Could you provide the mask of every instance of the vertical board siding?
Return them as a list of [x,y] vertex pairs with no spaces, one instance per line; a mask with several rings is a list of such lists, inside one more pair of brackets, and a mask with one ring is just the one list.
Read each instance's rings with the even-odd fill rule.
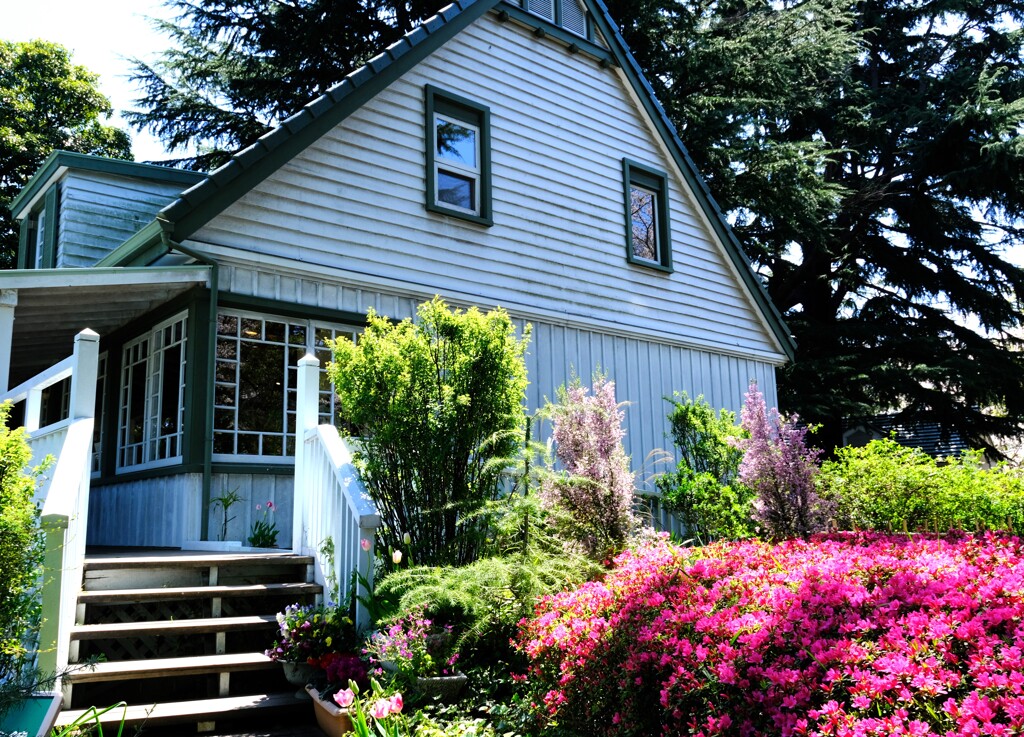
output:
[[200,536],[202,479],[200,473],[172,476],[110,484],[91,488],[87,542],[89,546],[180,547],[186,540],[198,540]]
[[[227,540],[241,541],[245,546],[254,521],[262,516],[262,510],[258,512],[256,506],[265,507],[267,501],[272,501],[276,509],[267,519],[276,523],[278,531],[277,544],[279,548],[289,548],[291,544],[294,478],[291,474],[214,473],[211,488],[211,499],[236,490],[244,499],[229,509],[229,517],[235,518],[229,522]],[[220,508],[211,507],[208,539],[214,540],[219,539],[220,519]]]
[[95,172],[71,171],[62,181],[62,201],[58,231],[58,254],[57,267],[85,267],[93,265],[151,221],[160,209],[178,196],[184,185],[128,178]]
[[[350,273],[370,285],[401,284],[413,290],[462,296],[473,301],[570,319],[777,361],[783,359],[747,295],[689,199],[663,147],[631,99],[617,70],[603,68],[511,23],[500,24],[490,15],[481,18],[196,232],[195,242],[223,245],[304,262],[340,277]],[[425,211],[424,87],[430,83],[490,107],[494,225],[489,228]],[[674,273],[668,274],[626,263],[622,160],[625,156],[668,173]]]

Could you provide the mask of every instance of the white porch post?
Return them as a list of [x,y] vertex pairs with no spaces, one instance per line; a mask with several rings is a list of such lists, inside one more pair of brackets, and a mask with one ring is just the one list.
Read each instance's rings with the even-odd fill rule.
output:
[[11,352],[13,348],[13,328],[16,308],[18,300],[18,291],[13,289],[2,289],[0,293],[0,394],[5,393],[9,387],[9,373]]
[[94,417],[97,394],[98,361],[99,351],[99,334],[87,328],[83,330],[75,336],[73,354],[75,368],[71,378],[69,416],[74,419]]
[[295,460],[293,504],[292,550],[298,554],[303,554],[307,542],[304,538],[304,529],[306,521],[307,472],[306,467],[306,439],[308,431],[317,427],[319,416],[319,360],[311,354],[307,354],[298,361],[297,379]]

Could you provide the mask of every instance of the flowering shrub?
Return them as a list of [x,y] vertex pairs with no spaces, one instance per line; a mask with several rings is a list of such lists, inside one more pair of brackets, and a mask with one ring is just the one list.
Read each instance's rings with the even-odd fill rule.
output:
[[451,653],[451,626],[438,627],[425,617],[423,608],[418,608],[396,621],[385,630],[375,633],[368,642],[365,652],[373,660],[395,670],[397,682],[414,685],[416,677],[448,675],[454,672],[454,665],[458,658],[458,653]]
[[745,452],[739,467],[739,481],[754,491],[753,518],[764,525],[772,536],[779,539],[823,530],[831,510],[828,504],[818,497],[814,483],[819,451],[808,449],[805,440],[807,429],[796,424],[797,418],[780,417],[775,409],[769,416],[762,393],[751,383],[741,414],[743,428],[750,437],[737,439],[735,444]]
[[528,685],[540,720],[570,733],[593,735],[807,735],[825,737],[901,734],[1018,735],[1024,727],[1024,561],[1021,540],[1013,537],[952,537],[943,539],[863,533],[821,536],[808,541],[719,543],[705,548],[677,548],[664,542],[619,556],[605,580],[542,599],[534,619],[524,623],[519,646],[530,660]]
[[299,663],[306,662],[312,665],[320,665],[320,660],[326,655],[354,647],[355,634],[354,623],[334,605],[299,605],[288,605],[285,610],[277,615],[279,629],[272,647],[266,651],[266,655],[275,661]]
[[565,474],[548,476],[542,483],[541,494],[546,504],[567,511],[571,528],[567,531],[591,553],[602,554],[609,548],[620,549],[636,524],[632,511],[634,480],[622,442],[624,414],[616,403],[614,382],[597,375],[591,393],[577,382],[566,390],[559,390],[559,403],[548,407],[553,423],[552,439],[555,444],[556,457],[566,470]]

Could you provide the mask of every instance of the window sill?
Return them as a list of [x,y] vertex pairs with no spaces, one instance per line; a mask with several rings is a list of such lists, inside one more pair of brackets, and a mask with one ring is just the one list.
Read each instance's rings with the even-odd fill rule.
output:
[[633,265],[656,271],[659,271],[668,274],[674,273],[674,270],[671,266],[656,262],[636,258],[631,256],[627,256],[627,262]]
[[468,212],[447,208],[434,204],[427,203],[425,208],[431,212],[455,218],[476,224],[488,227],[493,226],[493,219],[490,217],[485,217]]

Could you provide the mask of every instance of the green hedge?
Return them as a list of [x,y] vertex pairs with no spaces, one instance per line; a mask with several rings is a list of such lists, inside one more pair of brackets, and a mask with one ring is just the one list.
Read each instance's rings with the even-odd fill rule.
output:
[[974,452],[940,462],[917,449],[903,447],[890,439],[874,440],[863,447],[838,448],[835,460],[825,462],[818,477],[819,493],[836,504],[836,521],[842,529],[907,530],[990,529],[1005,529],[1009,526],[1018,534],[1024,532],[1024,473],[1001,464],[989,470],[981,467],[981,452]]

